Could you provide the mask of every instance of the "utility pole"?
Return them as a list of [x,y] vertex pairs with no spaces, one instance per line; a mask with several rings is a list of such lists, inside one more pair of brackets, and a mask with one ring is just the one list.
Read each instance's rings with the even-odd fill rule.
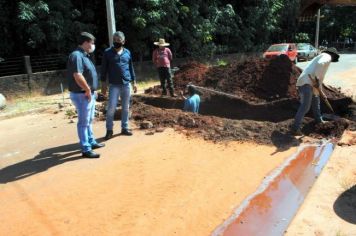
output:
[[106,5],[107,17],[108,31],[108,35],[110,46],[113,44],[113,33],[116,32],[116,27],[115,18],[114,7],[113,0],[106,0]]
[[319,33],[320,29],[319,31],[320,27],[320,9],[319,7],[317,15],[316,28],[315,43],[315,48],[318,48],[319,46]]

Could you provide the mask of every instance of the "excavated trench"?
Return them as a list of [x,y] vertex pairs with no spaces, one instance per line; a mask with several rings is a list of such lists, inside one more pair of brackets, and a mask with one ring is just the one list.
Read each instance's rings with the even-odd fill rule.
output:
[[[269,102],[259,103],[254,104],[238,97],[209,94],[205,93],[201,100],[199,114],[206,116],[214,116],[236,120],[249,120],[258,121],[279,122],[291,119],[294,117],[300,103],[295,98],[285,98]],[[160,108],[169,109],[182,109],[184,102],[184,100],[167,97],[162,97],[142,95],[135,97],[135,101]],[[330,99],[329,101],[337,115],[344,116],[351,113],[350,106],[353,101],[349,98],[339,98],[337,99]],[[322,103],[321,106],[322,113],[330,113],[328,107]],[[307,114],[312,118],[312,113]]]
[[[231,216],[212,232],[213,236],[222,235],[226,236],[235,235],[259,235],[267,236],[282,235],[294,217],[316,179],[327,162],[332,153],[335,144],[330,141],[325,141],[321,144],[313,145],[301,145],[295,155],[291,156],[279,167],[266,177],[256,192],[248,196],[234,211]],[[227,118],[234,121],[246,120],[248,126],[257,126],[256,132],[265,133],[267,127],[275,122],[274,130],[269,138],[278,150],[285,150],[292,141],[295,146],[300,145],[295,139],[278,131],[279,126],[285,126],[294,116],[299,104],[296,99],[282,99],[270,102],[255,104],[236,97],[230,97],[205,93],[201,102],[200,115],[193,115],[193,117],[221,117],[211,123],[218,125],[219,120]],[[183,100],[174,98],[142,95],[135,97],[135,103],[155,108],[162,113],[162,117],[167,117],[167,114],[172,113],[179,116],[180,112],[176,112],[183,107]],[[341,98],[329,100],[338,115],[346,115],[350,113],[351,100],[347,98]],[[348,125],[331,125],[333,136],[340,136]],[[321,110],[328,113],[328,108],[323,105]],[[237,124],[245,129],[244,123]],[[323,133],[326,129],[320,129],[319,133]],[[222,131],[229,134],[228,129]],[[175,119],[173,114],[170,119]],[[309,127],[314,129],[319,127]],[[245,139],[250,138],[245,135]],[[207,124],[209,130],[209,123]]]
[[[184,103],[182,99],[159,96],[159,87],[155,87],[148,90],[145,95],[135,96],[133,107],[133,119],[138,122],[151,121],[154,127],[173,127],[186,130],[213,141],[228,140],[252,141],[263,144],[271,144],[276,146],[278,151],[285,150],[292,146],[298,146],[302,143],[288,132],[299,105],[295,82],[301,70],[293,65],[285,58],[278,58],[273,61],[254,60],[221,67],[210,68],[195,62],[185,65],[175,79],[176,90],[184,90],[188,83],[230,94],[227,96],[212,92],[202,91],[199,115],[181,111]],[[233,213],[229,219],[215,229],[212,235],[281,235],[286,229],[296,213],[314,182],[331,155],[335,144],[330,141],[325,141],[321,144],[300,146],[298,152],[293,156],[287,159],[283,165],[267,176],[257,191],[248,197]],[[326,138],[334,141],[341,137],[345,129],[356,130],[356,107],[351,98],[345,97],[337,90],[325,87],[324,90],[335,112],[333,115],[323,101],[320,109],[331,121],[324,124],[314,124],[312,112],[308,113],[303,123],[302,133],[315,138]]]
[[[212,236],[252,235],[271,236],[283,234],[299,209],[318,176],[330,157],[335,144],[330,141],[325,141],[321,144],[311,145],[301,145],[297,153],[289,158],[279,167],[266,177],[257,190],[246,198],[234,211],[231,216],[220,225],[212,232]],[[236,97],[230,97],[205,93],[202,97],[200,112],[200,117],[209,117],[213,116],[237,121],[246,120],[252,126],[257,125],[257,132],[264,133],[266,127],[273,123],[277,123],[270,138],[277,149],[282,150],[289,147],[288,144],[296,140],[277,131],[279,126],[285,126],[286,122],[293,118],[299,105],[296,99],[282,99],[270,102],[255,104]],[[176,112],[183,107],[183,100],[174,98],[142,95],[135,98],[135,102],[158,108],[163,114],[162,118],[167,116],[163,112],[178,114]],[[347,98],[329,99],[337,115],[346,115],[350,113],[351,100]],[[340,136],[348,125],[331,125],[333,136]],[[328,112],[328,108],[322,104],[322,112]],[[319,133],[323,133],[326,129],[320,129]],[[310,129],[318,129],[318,127],[310,127]],[[294,143],[295,147],[301,143]]]
[[[176,91],[185,91],[187,84],[194,84],[201,92],[200,116],[177,112],[183,108],[183,100],[174,98],[160,96],[161,89],[157,86],[147,89],[145,95],[137,97],[135,101],[142,104],[166,110],[158,114],[161,111],[139,106],[149,114],[145,114],[137,108],[136,120],[149,119],[154,125],[163,126],[172,126],[179,125],[185,128],[191,128],[201,129],[199,134],[206,138],[212,140],[228,139],[232,140],[251,141],[268,144],[276,144],[274,137],[279,136],[277,140],[290,139],[287,134],[299,105],[296,81],[302,70],[294,65],[288,58],[283,56],[268,60],[254,58],[241,62],[233,62],[225,66],[215,66],[211,67],[197,62],[190,62],[181,66],[180,70],[174,75],[174,82]],[[340,137],[346,128],[355,129],[355,106],[350,98],[346,97],[337,89],[325,86],[324,91],[336,114],[331,114],[329,108],[321,101],[321,112],[327,114],[326,118],[332,121],[325,124],[318,125],[313,122],[311,111],[307,116],[303,124],[302,132],[306,135],[318,138],[325,138]],[[341,116],[348,119],[340,119]],[[180,118],[175,121],[175,117]]]

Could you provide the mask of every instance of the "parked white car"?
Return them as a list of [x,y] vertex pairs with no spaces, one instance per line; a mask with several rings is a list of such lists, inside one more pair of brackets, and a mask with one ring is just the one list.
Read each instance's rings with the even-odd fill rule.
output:
[[310,44],[308,43],[298,43],[297,46],[297,50],[298,54],[297,55],[298,61],[305,60],[307,61],[312,59],[316,56],[318,55],[318,50]]

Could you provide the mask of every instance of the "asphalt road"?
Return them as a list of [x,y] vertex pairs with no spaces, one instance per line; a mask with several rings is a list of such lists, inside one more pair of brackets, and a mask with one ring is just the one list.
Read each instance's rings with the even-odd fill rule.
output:
[[[341,89],[341,91],[350,96],[352,96],[353,100],[356,101],[356,53],[354,54],[340,54],[340,58],[338,63],[331,63],[325,78],[324,82],[328,85]],[[309,62],[298,62],[296,65],[303,69],[306,67]]]

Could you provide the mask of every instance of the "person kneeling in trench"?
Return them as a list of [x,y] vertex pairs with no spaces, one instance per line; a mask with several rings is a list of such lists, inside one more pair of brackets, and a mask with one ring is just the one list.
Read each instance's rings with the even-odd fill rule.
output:
[[194,86],[190,85],[188,85],[187,88],[189,96],[188,98],[184,97],[183,92],[182,90],[180,93],[184,100],[185,98],[184,106],[183,110],[189,112],[198,113],[199,111],[200,101],[200,97],[197,92],[197,91]]

